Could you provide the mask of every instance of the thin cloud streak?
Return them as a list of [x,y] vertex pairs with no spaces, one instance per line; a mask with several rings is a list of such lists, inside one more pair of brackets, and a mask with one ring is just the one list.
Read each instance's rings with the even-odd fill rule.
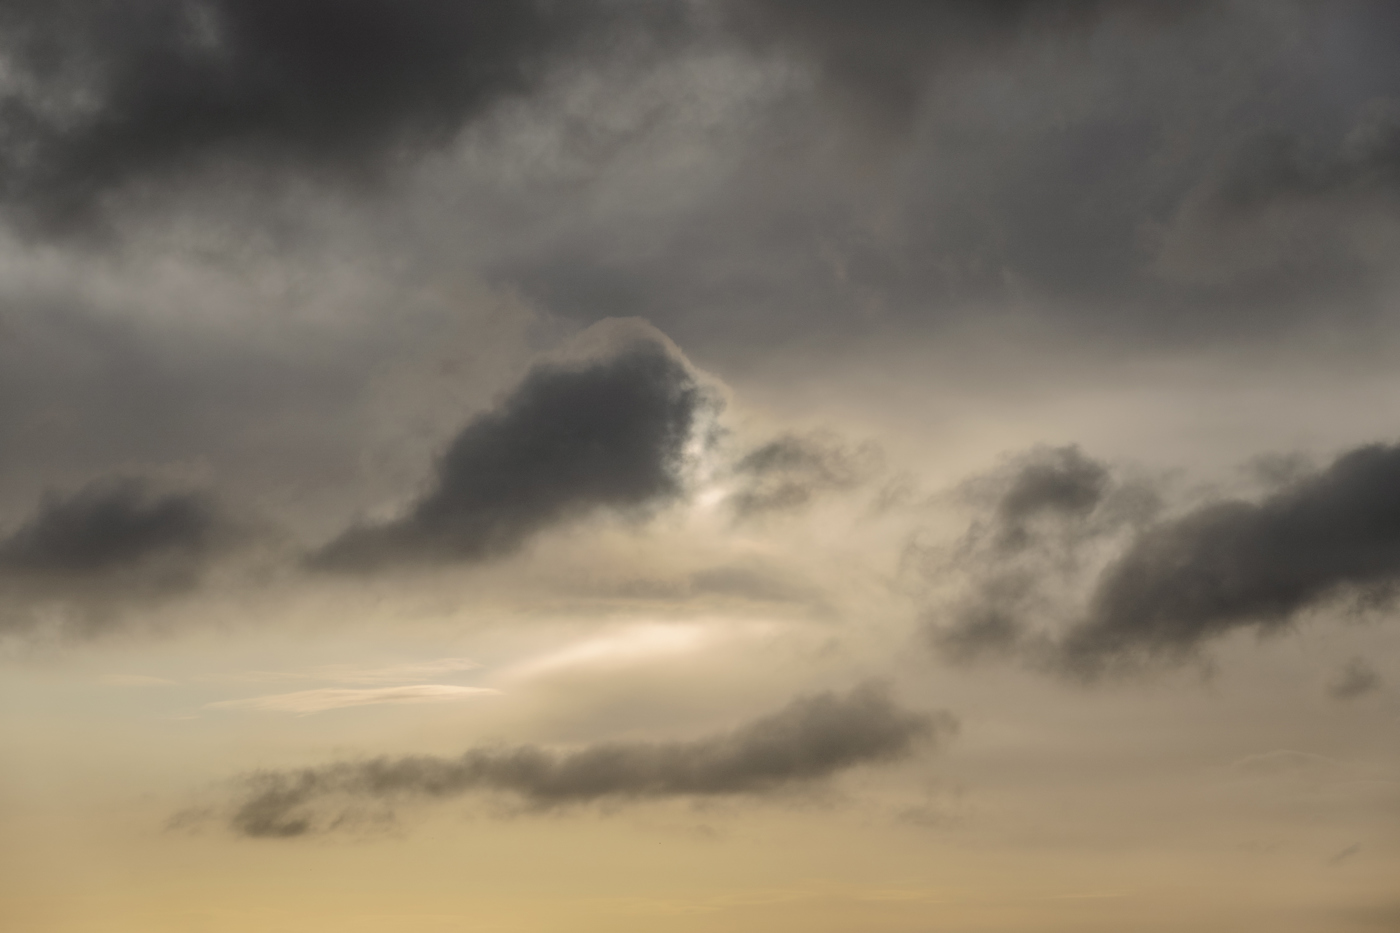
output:
[[959,724],[949,713],[919,713],[899,707],[882,686],[867,683],[845,695],[829,693],[800,697],[782,709],[727,732],[682,742],[603,742],[572,751],[558,752],[532,745],[475,748],[456,758],[421,756],[342,762],[294,771],[254,773],[245,779],[246,795],[236,803],[230,826],[240,834],[255,837],[288,838],[333,828],[344,821],[327,811],[339,802],[441,800],[481,791],[511,792],[532,808],[547,808],[603,801],[754,795],[815,783],[860,765],[894,762],[910,756],[921,742],[941,743],[955,735]]
[[208,703],[202,708],[210,710],[240,710],[307,715],[336,709],[385,704],[416,704],[460,701],[486,695],[499,695],[501,691],[489,688],[433,684],[367,688],[326,688]]

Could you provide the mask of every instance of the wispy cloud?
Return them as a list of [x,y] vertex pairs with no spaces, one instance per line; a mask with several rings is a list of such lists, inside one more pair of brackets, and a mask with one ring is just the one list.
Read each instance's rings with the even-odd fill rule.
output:
[[396,703],[430,703],[462,700],[477,696],[500,694],[496,689],[436,684],[421,684],[400,686],[369,688],[326,688],[214,702],[205,705],[204,709],[294,713],[303,715],[348,707]]
[[177,682],[167,679],[153,676],[116,674],[103,676],[100,681],[104,686],[125,687],[162,686],[173,685]]
[[480,668],[480,663],[462,656],[423,661],[409,662],[380,667],[366,667],[347,664],[325,665],[307,669],[282,671],[255,670],[217,677],[222,680],[253,681],[282,680],[308,680],[352,684],[397,684],[428,681]]

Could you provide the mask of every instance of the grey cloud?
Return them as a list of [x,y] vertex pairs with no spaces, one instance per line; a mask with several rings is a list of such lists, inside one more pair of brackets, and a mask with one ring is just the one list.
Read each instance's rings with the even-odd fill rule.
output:
[[829,87],[854,99],[866,116],[898,128],[913,118],[929,74],[970,50],[984,51],[1013,41],[1025,31],[1067,28],[1093,20],[1107,4],[1098,0],[1010,0],[993,4],[971,0],[880,0],[857,4],[833,0],[723,0],[719,5],[731,30],[756,48],[783,48],[814,63]]
[[134,5],[92,0],[7,3],[0,12],[0,42],[8,77],[0,117],[0,135],[5,141],[5,195],[51,224],[83,217],[106,192],[130,181],[153,179],[211,157],[270,161],[355,177],[370,175],[407,151],[448,141],[466,122],[506,96],[532,90],[550,69],[620,22],[655,25],[663,14],[654,6],[590,0],[475,0],[148,0]]
[[[875,2],[721,2],[722,27],[767,65],[794,55],[822,76],[813,95],[801,79],[744,106],[769,115],[762,130],[707,137],[723,179],[667,178],[666,191],[692,191],[673,211],[655,215],[631,200],[615,217],[573,218],[489,261],[487,273],[561,315],[587,320],[625,308],[651,316],[696,352],[765,353],[774,343],[802,338],[930,331],[1011,308],[1093,340],[1159,345],[1227,337],[1254,341],[1323,315],[1379,316],[1392,275],[1388,242],[1394,235],[1388,118],[1366,102],[1400,98],[1400,70],[1392,66],[1396,24],[1372,2],[1320,5],[1239,0],[1217,4]],[[1219,213],[1211,204],[1244,198],[1248,186],[1317,190],[1280,225],[1269,210]],[[1319,164],[1264,155],[1246,141],[1270,136],[1313,141]],[[834,145],[851,113],[901,131],[871,147],[869,126],[858,127],[856,147]]]
[[1103,573],[1091,597],[1086,617],[1066,635],[1061,646],[1066,664],[1090,674],[1110,663],[1150,658],[1179,659],[1192,656],[1203,643],[1236,629],[1276,630],[1289,624],[1300,612],[1350,588],[1371,589],[1394,584],[1400,577],[1400,446],[1371,445],[1343,455],[1327,469],[1257,503],[1235,500],[1213,503],[1146,529]]
[[473,749],[456,758],[421,756],[342,763],[290,772],[261,772],[247,778],[247,795],[237,806],[230,823],[235,832],[254,837],[294,837],[330,828],[336,823],[325,807],[338,801],[442,800],[475,792],[506,792],[539,809],[609,800],[622,801],[679,797],[755,795],[820,781],[857,766],[898,760],[912,753],[920,741],[944,741],[956,731],[957,723],[948,713],[926,714],[901,709],[878,685],[864,685],[845,695],[826,693],[798,698],[782,709],[729,732],[689,741],[603,743],[572,751],[554,751],[531,745]]
[[1106,466],[1085,456],[1076,446],[1038,450],[1020,467],[996,506],[998,529],[996,536],[998,547],[1015,550],[1028,544],[1031,533],[1028,523],[1043,515],[1084,518],[1101,503],[1109,489],[1110,475]]
[[434,486],[401,519],[384,524],[355,526],[313,555],[312,566],[342,570],[366,569],[396,563],[486,559],[513,551],[541,529],[602,509],[634,511],[671,501],[682,494],[686,448],[695,435],[703,412],[718,403],[671,348],[650,333],[638,333],[600,360],[538,364],[497,408],[474,419],[456,437],[439,460]]
[[1194,190],[1186,195],[1167,232],[1157,264],[1164,273],[1200,283],[1284,278],[1301,285],[1313,280],[1336,288],[1349,279],[1372,280],[1380,271],[1366,261],[1361,243],[1372,233],[1366,222],[1379,216],[1394,218],[1400,210],[1400,100],[1392,96],[1367,102],[1349,128],[1326,135],[1315,129],[1269,128],[1255,132],[1236,144]]
[[955,662],[968,662],[986,656],[1007,654],[1026,647],[1034,618],[1051,619],[1066,612],[1061,596],[1062,582],[1083,572],[1082,548],[1148,522],[1160,506],[1155,491],[1147,482],[1116,477],[1107,464],[1088,457],[1076,446],[1038,448],[1016,458],[1004,468],[965,484],[964,495],[985,510],[986,518],[975,522],[960,544],[954,564],[968,576],[968,590],[952,609],[930,613],[929,634],[940,653]]
[[1378,672],[1360,657],[1354,657],[1348,661],[1327,686],[1327,694],[1337,700],[1350,700],[1372,693],[1381,687],[1382,680]]
[[845,445],[832,435],[816,432],[806,435],[787,434],[756,448],[741,458],[733,469],[741,479],[741,487],[730,496],[729,503],[739,518],[751,518],[767,513],[795,510],[805,506],[822,493],[850,489],[869,479],[879,468],[882,457],[878,449],[869,444],[853,447]]
[[111,610],[127,601],[180,592],[193,587],[218,549],[232,540],[234,528],[206,496],[188,493],[158,494],[148,484],[132,479],[97,481],[70,496],[48,495],[36,513],[0,542],[0,579],[5,585],[6,606],[0,617],[0,630],[29,630],[42,621],[34,607],[57,603],[69,606],[68,629],[89,634],[111,627],[118,615]]
[[204,498],[188,494],[156,496],[137,480],[97,482],[69,497],[49,495],[36,515],[0,543],[0,568],[3,572],[65,577],[120,571],[153,559],[175,555],[193,559],[209,550],[220,524],[210,503]]

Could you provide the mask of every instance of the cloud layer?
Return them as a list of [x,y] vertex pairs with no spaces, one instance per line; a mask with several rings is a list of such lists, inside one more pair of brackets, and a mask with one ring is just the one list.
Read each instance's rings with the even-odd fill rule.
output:
[[[150,181],[212,161],[246,160],[363,179],[404,154],[449,142],[466,122],[509,95],[530,91],[555,66],[615,19],[619,4],[586,0],[561,4],[547,0],[333,0],[161,0],[120,7],[92,0],[8,3],[0,14],[0,49],[9,73],[0,130],[5,140],[5,196],[51,226],[85,218],[104,194],[132,181]],[[631,19],[639,25],[650,19],[646,9],[633,5]]]
[[824,779],[859,765],[893,761],[911,753],[919,741],[947,739],[957,726],[947,713],[927,714],[903,710],[879,687],[868,684],[844,695],[826,693],[799,698],[784,708],[726,733],[689,741],[663,742],[609,742],[563,753],[532,746],[474,749],[457,758],[412,757],[340,763],[298,771],[257,773],[247,779],[248,795],[238,804],[230,824],[238,833],[258,837],[293,837],[325,829],[335,821],[327,816],[326,805],[338,802],[445,799],[480,791],[507,792],[531,807],[551,807],[607,800],[760,794]]

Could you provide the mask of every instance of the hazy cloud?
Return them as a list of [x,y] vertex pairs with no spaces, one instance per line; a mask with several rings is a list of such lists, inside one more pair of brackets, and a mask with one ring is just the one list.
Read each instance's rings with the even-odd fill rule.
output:
[[729,503],[739,518],[750,518],[769,513],[795,510],[805,506],[822,493],[852,489],[868,479],[880,468],[882,458],[879,450],[871,444],[849,447],[831,434],[815,432],[805,435],[787,434],[766,443],[744,455],[733,468],[740,480],[740,487],[729,496]]
[[715,403],[674,349],[649,332],[637,331],[607,356],[578,363],[538,364],[497,408],[479,416],[458,434],[439,461],[434,487],[401,520],[352,528],[314,555],[313,566],[331,569],[364,569],[395,563],[486,559],[513,551],[539,530],[601,508],[628,511],[664,503],[682,494],[686,451],[705,409]]
[[1369,694],[1380,688],[1382,680],[1378,672],[1360,657],[1354,657],[1348,661],[1327,686],[1327,694],[1337,700],[1350,700]]
[[1115,477],[1107,464],[1088,457],[1076,446],[1037,448],[1010,461],[1007,466],[964,484],[963,495],[984,511],[961,541],[951,564],[967,576],[967,590],[952,608],[931,613],[930,635],[939,651],[948,659],[963,662],[1020,649],[1036,618],[1046,623],[1069,613],[1067,587],[1089,568],[1081,553],[1088,544],[1101,542],[1149,520],[1159,507],[1157,495],[1148,483]]
[[324,806],[337,800],[445,799],[477,791],[510,792],[535,808],[606,800],[759,794],[824,779],[858,765],[892,761],[910,754],[920,740],[944,740],[953,734],[957,723],[948,713],[926,714],[903,710],[879,687],[868,684],[844,695],[826,693],[800,698],[775,713],[725,733],[685,742],[607,742],[572,751],[553,751],[533,746],[474,749],[455,759],[423,756],[335,764],[298,771],[256,773],[247,779],[248,792],[232,816],[232,828],[248,836],[291,837],[329,828]]
[[1106,4],[1097,0],[1018,0],[990,4],[971,0],[885,0],[856,4],[833,0],[721,0],[719,7],[733,33],[759,49],[778,47],[814,64],[826,85],[884,125],[902,129],[913,116],[930,75],[971,52],[980,54],[1014,40],[1022,31],[1064,28],[1092,20]]
[[1007,551],[1027,547],[1031,534],[1029,523],[1042,516],[1057,516],[1073,519],[1084,519],[1101,503],[1109,489],[1110,475],[1106,466],[1087,457],[1075,446],[1039,450],[1028,456],[1014,476],[996,506],[996,546]]

